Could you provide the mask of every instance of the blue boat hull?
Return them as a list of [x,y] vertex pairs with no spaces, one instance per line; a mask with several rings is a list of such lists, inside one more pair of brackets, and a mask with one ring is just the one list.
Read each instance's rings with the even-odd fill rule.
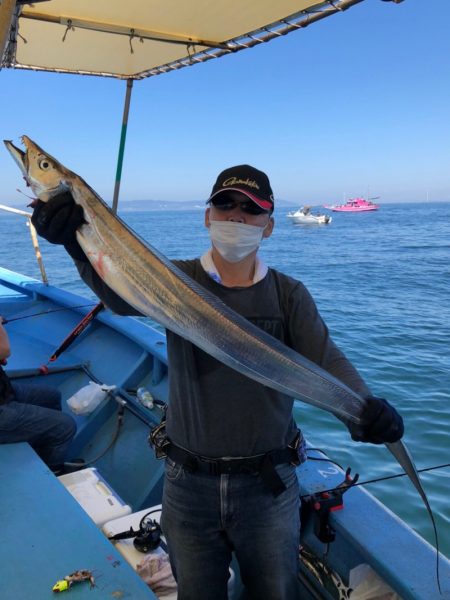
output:
[[[0,315],[11,321],[7,326],[13,352],[6,369],[11,378],[23,381],[44,382],[58,387],[62,391],[65,411],[70,412],[66,401],[80,388],[92,381],[116,386],[115,397],[109,397],[89,416],[76,416],[78,430],[70,451],[71,457],[81,457],[98,471],[122,500],[135,512],[161,503],[164,462],[156,460],[148,444],[149,429],[161,419],[160,403],[147,409],[136,398],[137,387],[146,386],[157,401],[166,402],[168,370],[164,335],[141,319],[115,316],[105,309],[54,363],[48,362],[53,352],[95,304],[81,297],[0,268]],[[0,552],[0,577],[11,598],[47,598],[56,580],[77,569],[93,569],[107,598],[114,593],[128,593],[131,598],[156,598],[152,592],[27,444],[0,445],[0,513],[4,522]],[[440,562],[442,597],[438,593],[436,575],[436,551],[361,486],[345,492],[343,508],[329,513],[329,524],[336,538],[328,545],[318,539],[319,515],[306,500],[323,490],[333,488],[343,481],[344,473],[332,463],[309,460],[297,469],[304,506],[302,533],[302,598],[339,598],[338,587],[348,588],[356,569],[363,565],[369,567],[403,599],[450,598],[450,562],[442,555]],[[83,597],[90,592],[88,583],[71,587],[71,598]],[[327,458],[322,452],[310,449],[310,457]],[[49,374],[41,375],[41,366],[48,366]],[[15,568],[7,566],[12,555]],[[238,576],[236,590],[240,588]]]

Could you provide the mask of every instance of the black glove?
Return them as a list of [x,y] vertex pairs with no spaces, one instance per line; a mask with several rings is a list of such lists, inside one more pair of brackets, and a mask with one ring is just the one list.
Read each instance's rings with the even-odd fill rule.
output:
[[384,399],[372,396],[366,398],[367,405],[363,415],[365,424],[358,425],[351,423],[348,425],[352,439],[356,441],[367,442],[375,444],[389,443],[393,443],[401,439],[404,433],[404,428],[403,419],[395,409]]
[[72,196],[69,192],[65,192],[54,197],[47,202],[37,201],[33,213],[31,220],[38,234],[45,239],[54,244],[62,244],[70,255],[75,259],[86,262],[87,258],[80,246],[76,238],[76,231],[81,225],[85,223],[82,207],[75,203]]

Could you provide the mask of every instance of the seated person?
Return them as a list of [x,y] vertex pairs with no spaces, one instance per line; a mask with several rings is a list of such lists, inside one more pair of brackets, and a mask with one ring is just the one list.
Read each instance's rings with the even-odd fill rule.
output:
[[[55,388],[48,386],[11,382],[0,365],[0,443],[28,442],[44,462],[57,474],[62,473],[66,453],[76,432],[76,423],[71,416],[61,411],[61,393]],[[6,364],[6,359],[11,355],[9,339],[3,325],[3,320],[0,316],[0,364]]]

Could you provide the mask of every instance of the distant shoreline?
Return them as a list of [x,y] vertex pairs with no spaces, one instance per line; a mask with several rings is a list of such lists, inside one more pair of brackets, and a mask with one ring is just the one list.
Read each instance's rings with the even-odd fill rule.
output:
[[[206,202],[201,201],[194,202],[190,201],[169,201],[163,202],[155,200],[119,200],[119,213],[140,211],[145,212],[178,211],[205,210],[206,206]],[[324,205],[320,203],[316,204],[310,201],[296,202],[296,203],[284,200],[278,200],[276,203],[276,212],[280,209],[286,210],[295,209],[303,205],[307,204],[314,209],[324,209]],[[439,200],[427,201],[390,202],[379,201],[380,208],[391,206],[412,204],[416,205],[420,204],[425,205],[446,204],[450,203],[450,200]],[[31,212],[25,203],[11,203],[6,206]],[[331,204],[340,204],[337,201]]]

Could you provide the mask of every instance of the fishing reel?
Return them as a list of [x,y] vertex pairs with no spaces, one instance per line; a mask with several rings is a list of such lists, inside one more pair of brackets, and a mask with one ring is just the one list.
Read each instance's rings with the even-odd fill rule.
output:
[[343,509],[344,505],[343,498],[343,494],[349,489],[356,484],[359,478],[359,473],[352,477],[350,467],[346,470],[344,481],[334,488],[329,490],[314,493],[306,497],[304,506],[302,502],[302,512],[303,510],[302,521],[306,519],[307,515],[312,512],[314,520],[314,533],[321,542],[328,544],[334,541],[336,533],[329,520],[330,514],[332,512]]
[[156,549],[160,545],[162,533],[161,527],[157,521],[149,517],[154,512],[159,512],[159,508],[157,511],[151,511],[143,516],[139,524],[139,528],[136,532],[131,526],[129,530],[114,535],[108,538],[109,540],[114,541],[133,538],[133,545],[139,552],[146,553]]

